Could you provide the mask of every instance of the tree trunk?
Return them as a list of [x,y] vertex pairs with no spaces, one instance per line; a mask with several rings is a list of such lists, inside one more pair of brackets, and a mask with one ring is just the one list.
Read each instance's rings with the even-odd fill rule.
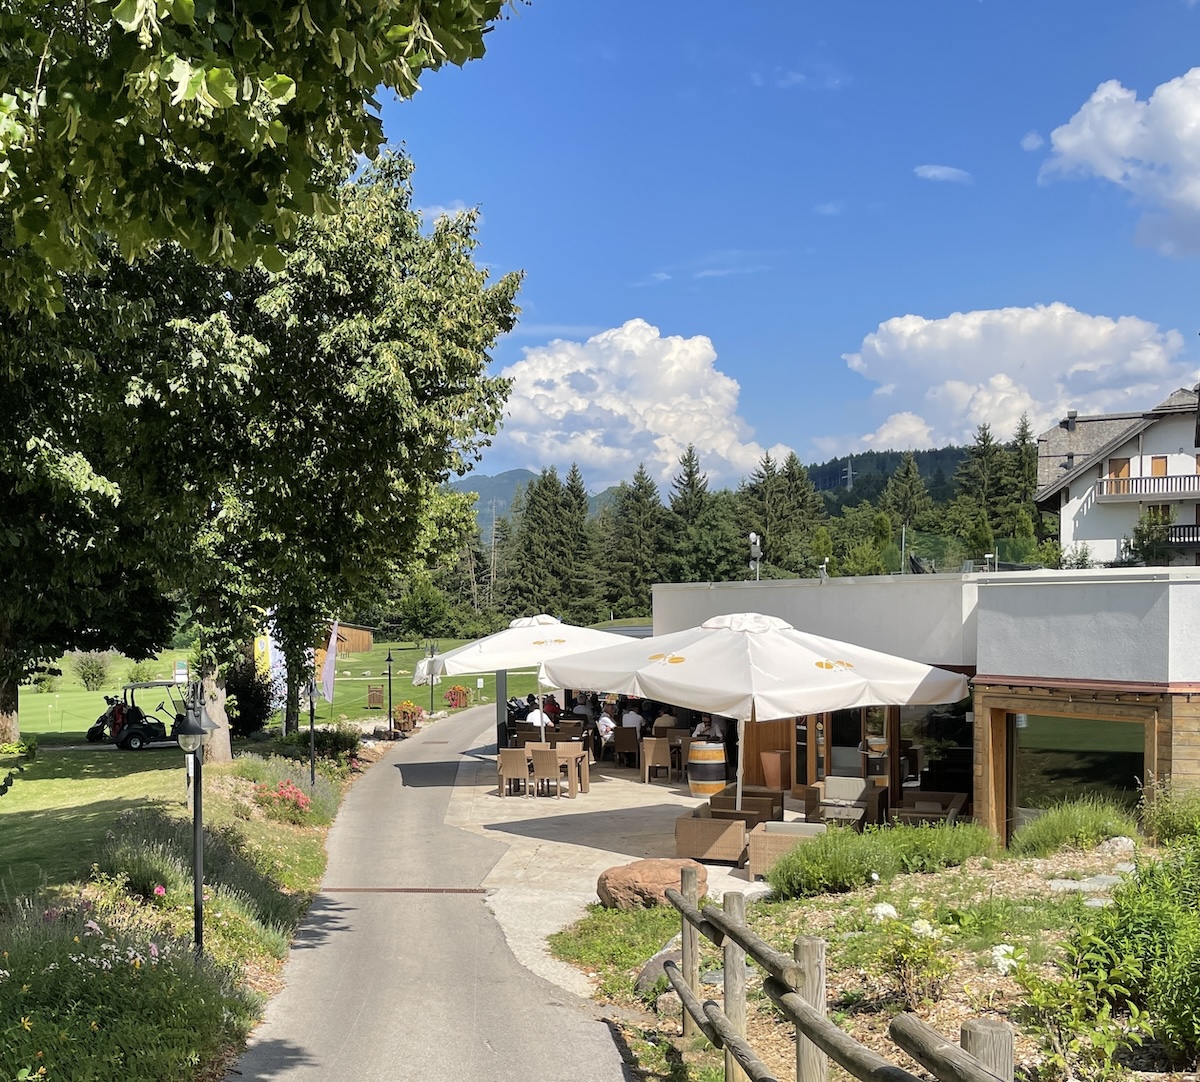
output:
[[301,680],[301,669],[303,665],[303,655],[301,654],[294,658],[286,655],[286,692],[285,709],[283,729],[285,734],[299,731],[299,692]]
[[20,732],[18,714],[18,682],[11,677],[0,677],[0,743],[17,742],[20,738]]
[[232,761],[232,754],[228,718],[225,709],[226,694],[224,678],[220,676],[216,664],[205,661],[201,674],[203,700],[209,719],[218,727],[205,747],[204,763],[226,763]]

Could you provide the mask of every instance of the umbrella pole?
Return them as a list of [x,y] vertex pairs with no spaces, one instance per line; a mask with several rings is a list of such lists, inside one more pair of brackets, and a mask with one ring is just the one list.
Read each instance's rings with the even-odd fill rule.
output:
[[736,771],[735,810],[742,811],[743,779],[744,774],[745,724],[745,719],[738,719],[738,761]]

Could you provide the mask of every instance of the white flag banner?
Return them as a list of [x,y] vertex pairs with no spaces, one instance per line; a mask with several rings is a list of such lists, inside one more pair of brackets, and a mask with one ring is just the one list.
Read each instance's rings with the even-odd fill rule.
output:
[[321,692],[323,697],[332,704],[334,693],[334,684],[336,669],[336,662],[338,631],[338,621],[334,620],[332,625],[321,677]]

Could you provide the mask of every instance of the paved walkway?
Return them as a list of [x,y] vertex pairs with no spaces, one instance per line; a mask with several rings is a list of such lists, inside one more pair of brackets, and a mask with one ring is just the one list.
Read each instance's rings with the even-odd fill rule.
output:
[[[673,856],[673,818],[696,803],[680,785],[642,785],[629,770],[594,769],[590,794],[571,800],[496,797],[493,707],[479,707],[436,722],[393,748],[353,786],[328,838],[329,862],[323,885],[295,939],[284,973],[286,987],[272,1002],[230,1079],[422,1082],[426,1079],[490,1082],[569,1077],[574,1082],[615,1082],[629,1078],[612,1031],[586,998],[591,988],[585,975],[548,957],[544,937],[577,918],[594,895],[598,872],[641,856]],[[710,868],[710,889],[747,889],[744,873]]]

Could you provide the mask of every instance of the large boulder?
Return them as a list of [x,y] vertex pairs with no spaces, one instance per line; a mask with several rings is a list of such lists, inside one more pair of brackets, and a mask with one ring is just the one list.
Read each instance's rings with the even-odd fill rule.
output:
[[695,867],[698,873],[698,899],[707,894],[707,871],[701,863],[688,859],[654,858],[635,861],[629,864],[608,869],[599,876],[596,889],[600,901],[605,907],[630,910],[668,904],[664,891],[669,887],[680,889],[682,867]]

